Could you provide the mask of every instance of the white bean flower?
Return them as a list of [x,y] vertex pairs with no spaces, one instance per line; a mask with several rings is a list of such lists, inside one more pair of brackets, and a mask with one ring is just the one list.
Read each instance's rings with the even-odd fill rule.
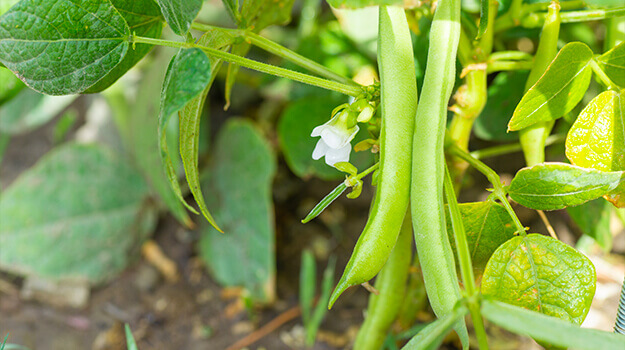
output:
[[353,119],[348,110],[343,110],[337,114],[325,124],[315,127],[310,135],[313,137],[321,137],[313,151],[312,158],[317,160],[325,156],[325,161],[330,167],[339,162],[348,162],[351,151],[351,142],[359,130],[359,128]]

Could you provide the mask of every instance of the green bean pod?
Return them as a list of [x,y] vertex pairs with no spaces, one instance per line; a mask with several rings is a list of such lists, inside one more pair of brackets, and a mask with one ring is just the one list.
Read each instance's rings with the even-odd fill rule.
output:
[[[456,57],[460,33],[460,0],[440,0],[433,19],[430,34],[430,44],[423,87],[417,112],[413,143],[411,197],[411,211],[416,245],[428,297],[432,309],[439,318],[449,314],[460,297],[459,286],[453,254],[446,230],[445,215],[443,202],[444,158],[443,148],[448,102],[454,85]],[[462,321],[455,328],[461,339],[468,340],[466,325]]]
[[351,286],[368,281],[378,273],[387,260],[397,240],[409,202],[411,147],[417,101],[416,77],[411,38],[404,10],[400,7],[380,6],[379,13],[379,24],[378,57],[381,86],[380,104],[382,119],[379,141],[380,147],[380,163],[376,194],[368,220],[342,276],[330,299],[330,308],[345,289]]
[[381,349],[391,325],[399,313],[406,290],[406,285],[412,258],[412,227],[409,213],[406,216],[396,243],[386,263],[375,280],[375,288],[379,291],[378,295],[370,294],[366,318],[358,333],[353,350],[377,350]]
[[[533,65],[525,87],[526,92],[538,81],[557,54],[558,50],[557,45],[561,20],[560,11],[560,4],[556,1],[552,1],[548,9],[538,46]],[[544,150],[546,138],[548,137],[554,124],[554,121],[546,121],[537,123],[521,130],[519,134],[521,146],[528,166],[532,166],[544,162]]]

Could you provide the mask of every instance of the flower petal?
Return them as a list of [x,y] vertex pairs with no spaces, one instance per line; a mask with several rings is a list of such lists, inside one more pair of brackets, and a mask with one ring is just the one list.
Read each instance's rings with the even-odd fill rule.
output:
[[328,149],[325,155],[325,160],[328,165],[332,166],[339,162],[345,162],[349,161],[349,157],[351,152],[351,144],[348,144],[341,148],[337,149]]
[[331,126],[326,125],[330,122],[328,122],[324,124],[316,127],[312,130],[311,135],[311,137],[314,137],[321,136],[323,130]]
[[313,149],[312,157],[315,161],[319,159],[325,155],[329,149],[328,145],[322,140],[324,139],[319,139],[314,150]]

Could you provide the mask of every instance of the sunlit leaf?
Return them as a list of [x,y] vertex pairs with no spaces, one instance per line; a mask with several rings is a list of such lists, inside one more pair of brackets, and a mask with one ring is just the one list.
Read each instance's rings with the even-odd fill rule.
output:
[[94,1],[80,0],[22,0],[0,17],[0,61],[30,87],[37,91],[52,95],[59,95],[79,93],[94,85],[122,61],[129,47],[128,37],[130,30],[124,19],[109,0]]
[[597,169],[603,171],[625,171],[625,95],[616,91],[608,90],[595,97],[582,111],[567,134],[566,145],[566,157],[574,164],[581,167]]
[[532,86],[521,100],[514,113],[508,125],[508,130],[517,131],[538,122],[554,120],[561,117],[573,109],[584,95],[590,82],[591,72],[589,64],[594,54],[587,45],[579,42],[573,42],[564,46],[539,80]]
[[597,58],[597,61],[601,67],[608,76],[613,82],[621,87],[625,88],[625,42],[621,42],[621,43],[602,55]]
[[402,4],[406,1],[400,0],[327,0],[330,5],[336,8],[347,8],[352,9],[366,7],[370,6],[391,5],[395,5]]
[[586,202],[617,191],[619,186],[624,181],[622,172],[602,172],[597,170],[578,167],[573,165],[562,163],[544,163],[528,168],[522,168],[516,175],[508,188],[508,192],[511,198],[520,204],[533,209],[546,210],[562,209],[569,206],[579,205]]
[[[474,270],[481,273],[484,269],[488,260],[494,251],[502,244],[513,237],[515,232],[515,227],[511,218],[503,206],[494,202],[489,200],[484,202],[468,203],[459,204],[459,206],[470,252]],[[453,242],[453,233],[449,219],[447,225],[447,230],[451,241]],[[451,245],[455,255],[456,248],[455,245]]]
[[596,286],[596,277],[594,267],[588,258],[571,247],[553,238],[536,234],[530,234],[524,237],[516,237],[505,243],[496,250],[489,261],[484,273],[481,285],[481,291],[484,296],[535,311],[560,318],[577,324],[581,324],[589,310]]

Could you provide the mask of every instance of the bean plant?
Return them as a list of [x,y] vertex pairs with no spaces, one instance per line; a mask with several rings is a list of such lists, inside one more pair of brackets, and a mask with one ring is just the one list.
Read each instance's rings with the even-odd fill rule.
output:
[[[621,1],[580,0],[562,1],[484,0],[474,3],[457,0],[419,1],[383,0],[327,0],[332,7],[350,9],[377,6],[378,20],[376,79],[364,85],[259,34],[268,26],[289,22],[294,0],[222,0],[235,28],[212,25],[196,19],[202,0],[19,0],[0,17],[0,63],[31,89],[50,96],[101,93],[114,97],[116,82],[156,46],[176,48],[161,82],[159,112],[135,111],[155,121],[147,131],[156,134],[162,174],[148,176],[148,182],[171,213],[186,227],[194,224],[187,212],[201,214],[219,233],[200,245],[200,250],[214,253],[207,262],[218,275],[220,267],[213,247],[237,229],[237,220],[218,208],[238,198],[260,198],[259,202],[235,202],[264,214],[265,226],[271,228],[271,205],[266,193],[276,166],[266,141],[250,121],[238,120],[227,123],[218,138],[214,164],[205,175],[198,166],[202,112],[206,97],[218,74],[223,74],[228,105],[241,67],[333,92],[324,101],[337,101],[331,113],[323,115],[318,126],[304,120],[282,121],[277,130],[288,166],[298,175],[326,178],[329,170],[345,173],[344,179],[329,195],[319,194],[319,202],[301,223],[312,221],[349,189],[348,198],[359,197],[364,187],[375,186],[368,219],[332,294],[323,298],[331,309],[349,287],[363,284],[371,293],[366,315],[353,347],[357,349],[395,348],[401,338],[391,330],[395,322],[410,333],[422,304],[423,287],[436,318],[405,343],[404,349],[435,349],[449,333],[456,332],[464,348],[489,349],[485,321],[534,339],[544,346],[583,349],[624,349],[625,336],[581,327],[595,294],[596,274],[592,262],[582,253],[553,236],[531,233],[512,208],[514,202],[539,212],[566,209],[577,222],[594,222],[593,213],[609,213],[625,206],[625,8]],[[43,208],[34,208],[30,217],[20,217],[14,209],[25,197],[37,195],[17,181],[0,199],[0,215],[14,219],[0,221],[0,247],[14,247],[0,254],[0,267],[14,273],[58,277],[63,266],[36,266],[38,251],[29,251],[19,231],[37,224]],[[510,153],[522,149],[527,167],[518,170],[508,185],[479,158]],[[563,25],[582,22],[605,26],[603,51],[563,34]],[[491,182],[486,201],[457,203],[472,168]],[[251,283],[261,272],[242,276],[239,281],[256,300],[271,299],[271,287]],[[289,63],[284,67],[245,57],[254,46]],[[509,41],[513,36],[536,35],[536,49],[517,50]],[[472,134],[485,140],[513,142],[470,151],[469,142]],[[132,121],[117,119],[123,141],[133,150]],[[564,154],[548,156],[561,162],[545,161],[545,147],[564,140]],[[113,189],[108,195],[143,198],[130,180],[128,189]],[[290,145],[312,142],[303,161],[295,159]],[[135,147],[135,166],[146,173],[153,165]],[[105,166],[117,163],[105,152],[83,148]],[[39,168],[54,172],[54,162],[61,162],[71,154],[67,148]],[[84,274],[95,284],[107,279],[101,274],[78,269],[67,274]],[[319,9],[316,1],[304,1],[301,12]],[[9,101],[20,89],[5,89],[1,98]],[[373,162],[355,162],[358,153],[372,155]],[[609,250],[609,238],[595,234],[596,241]],[[178,141],[169,131],[172,120],[178,121]],[[209,192],[201,190],[206,176],[214,180]],[[312,295],[305,294],[308,320],[311,314]],[[251,178],[236,177],[247,168],[255,169]],[[69,164],[80,169],[82,157],[72,157]],[[294,131],[300,125],[311,125],[302,136]],[[184,198],[190,193],[199,210]],[[320,321],[315,319],[311,342]],[[307,267],[315,263],[307,252]],[[178,171],[178,154],[182,161],[182,172]],[[586,234],[597,232],[591,224]]]

